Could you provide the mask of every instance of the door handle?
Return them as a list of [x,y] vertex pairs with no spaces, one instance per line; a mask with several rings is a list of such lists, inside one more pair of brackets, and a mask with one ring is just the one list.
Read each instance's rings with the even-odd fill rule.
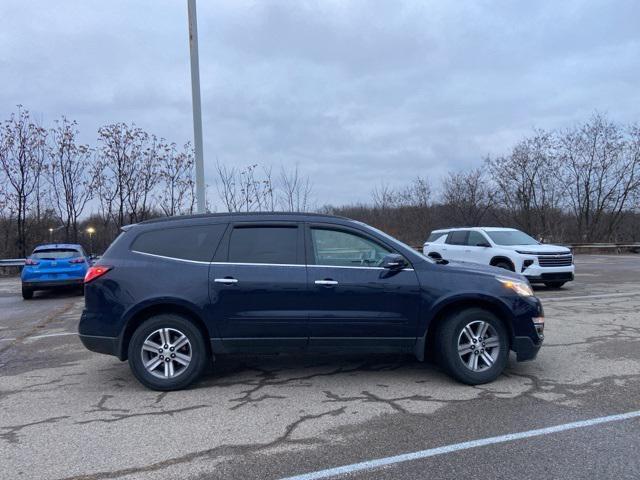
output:
[[234,284],[238,283],[238,280],[234,278],[215,278],[214,281],[215,283],[230,284]]
[[330,286],[338,285],[338,282],[334,280],[315,280],[315,282],[313,282],[317,285]]

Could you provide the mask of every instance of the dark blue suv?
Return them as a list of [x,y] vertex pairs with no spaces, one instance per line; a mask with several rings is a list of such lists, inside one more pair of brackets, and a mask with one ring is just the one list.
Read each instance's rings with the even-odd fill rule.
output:
[[136,378],[150,389],[169,390],[183,388],[198,379],[213,356],[230,353],[317,352],[411,352],[421,361],[431,352],[449,374],[468,385],[492,381],[505,369],[510,349],[516,352],[518,360],[534,359],[543,341],[543,309],[524,276],[497,268],[432,260],[384,233],[362,223],[329,215],[271,213],[267,214],[216,214],[160,219],[127,226],[98,263],[90,268],[85,279],[85,307],[79,326],[80,339],[88,349],[127,359]]

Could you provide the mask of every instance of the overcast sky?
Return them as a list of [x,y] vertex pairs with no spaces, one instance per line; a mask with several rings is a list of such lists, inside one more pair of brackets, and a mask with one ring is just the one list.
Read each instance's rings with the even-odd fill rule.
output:
[[[640,121],[640,1],[397,1],[285,1],[199,0],[198,9],[206,182],[214,184],[214,161],[236,165],[296,165],[312,179],[318,204],[368,201],[372,189],[383,181],[397,185],[419,174],[437,183],[447,170],[477,166],[487,154],[502,154],[533,128],[563,128],[588,118],[596,109],[623,123]],[[191,100],[186,0],[66,1],[1,0],[0,13],[0,118],[6,119],[16,104],[23,104],[47,125],[62,114],[79,122],[83,140],[94,144],[98,126],[111,122],[131,122],[180,144],[192,138]]]

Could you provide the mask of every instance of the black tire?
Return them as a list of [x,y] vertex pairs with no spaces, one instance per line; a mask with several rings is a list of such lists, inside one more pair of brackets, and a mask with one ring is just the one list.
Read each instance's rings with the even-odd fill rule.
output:
[[562,287],[566,282],[558,281],[556,282],[545,282],[545,286],[549,288],[558,289]]
[[502,268],[510,271],[514,271],[514,267],[513,266],[510,262],[502,260],[495,262],[493,266],[500,268]]
[[440,259],[442,258],[440,254],[434,252],[430,252],[428,255],[430,258],[435,259]]
[[[437,333],[437,343],[439,363],[449,375],[461,382],[470,385],[476,385],[490,382],[496,379],[503,371],[508,361],[509,347],[508,333],[502,322],[492,313],[480,308],[469,308],[455,313],[449,316],[440,327]],[[497,336],[498,350],[493,364],[484,370],[474,371],[468,367],[458,353],[458,340],[465,326],[476,321],[484,321],[492,327]]]
[[33,298],[34,291],[32,289],[28,288],[22,287],[22,296],[24,300],[28,300]]
[[[128,362],[135,377],[145,386],[153,390],[168,391],[183,389],[197,381],[203,373],[209,361],[210,356],[206,347],[204,336],[196,325],[184,317],[174,314],[161,314],[150,318],[140,325],[134,332],[129,343],[128,354]],[[143,364],[143,355],[142,348],[143,344],[152,333],[162,328],[168,328],[179,332],[185,335],[189,342],[189,351],[191,359],[187,367],[173,378],[159,378],[148,371]]]

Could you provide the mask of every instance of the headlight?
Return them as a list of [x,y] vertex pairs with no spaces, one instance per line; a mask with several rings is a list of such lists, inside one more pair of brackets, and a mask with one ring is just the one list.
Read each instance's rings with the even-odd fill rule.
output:
[[512,290],[521,296],[525,297],[529,297],[535,295],[531,287],[528,282],[524,282],[504,277],[495,277],[500,282],[507,288]]

